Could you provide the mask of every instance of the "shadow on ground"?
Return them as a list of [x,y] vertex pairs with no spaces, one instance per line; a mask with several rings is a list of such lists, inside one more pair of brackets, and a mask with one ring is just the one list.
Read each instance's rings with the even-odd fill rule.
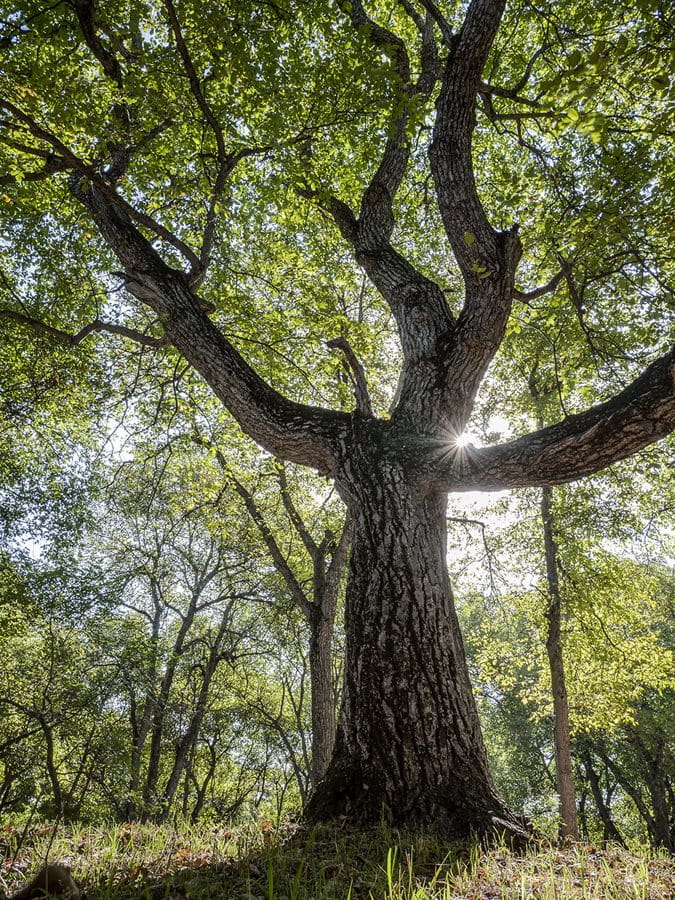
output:
[[366,830],[324,828],[311,830],[289,829],[287,834],[271,834],[266,846],[255,848],[231,858],[200,864],[194,860],[166,875],[151,877],[140,871],[134,877],[98,885],[84,885],[88,900],[116,898],[123,900],[181,900],[185,898],[225,898],[233,900],[329,900],[348,897],[352,900],[373,897],[412,897],[416,887],[423,883],[441,887],[439,883],[470,864],[471,849],[459,846],[444,846],[441,838],[432,834],[406,835],[386,826]]

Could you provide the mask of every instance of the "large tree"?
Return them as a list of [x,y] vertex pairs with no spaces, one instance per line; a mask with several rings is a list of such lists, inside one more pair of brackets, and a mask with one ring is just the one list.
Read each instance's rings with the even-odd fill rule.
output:
[[[45,339],[77,344],[93,332],[109,332],[162,352],[178,352],[196,369],[247,435],[277,458],[308,466],[333,479],[354,523],[347,589],[344,697],[333,760],[305,810],[311,820],[344,814],[356,820],[443,820],[457,831],[522,828],[492,786],[447,573],[445,520],[447,492],[553,485],[587,476],[667,435],[675,427],[674,353],[663,354],[661,298],[666,295],[665,204],[657,167],[664,157],[666,87],[658,67],[669,24],[658,3],[642,2],[615,21],[601,4],[566,5],[563,20],[555,8],[486,0],[454,5],[423,0],[330,2],[202,0],[72,0],[1,8],[4,71],[0,101],[4,204],[10,216],[4,244],[4,325],[18,341],[28,325]],[[615,301],[624,309],[610,338],[620,362],[581,383],[574,401],[585,402],[592,389],[609,398],[554,425],[490,447],[463,447],[461,439],[488,368],[504,339],[515,300],[531,309],[560,286],[589,343]],[[287,335],[308,343],[319,328],[333,328],[357,389],[355,411],[308,404],[297,376],[308,353],[296,342],[282,376],[236,334],[278,343],[278,336],[251,332],[278,295]],[[359,294],[358,326],[386,304],[402,356],[398,386],[388,413],[374,413],[340,299],[355,279],[350,261],[335,271],[337,233],[372,286]],[[523,251],[517,217],[527,238],[524,277],[545,276],[542,288],[516,289],[516,274]],[[383,354],[395,355],[394,341],[380,330]]]

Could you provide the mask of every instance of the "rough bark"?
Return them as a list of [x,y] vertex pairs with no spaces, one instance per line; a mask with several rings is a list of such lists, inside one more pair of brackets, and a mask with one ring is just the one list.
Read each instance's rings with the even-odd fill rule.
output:
[[393,309],[405,357],[398,402],[389,422],[313,408],[288,401],[262,380],[215,327],[182,274],[168,267],[125,215],[94,187],[78,194],[125,267],[130,292],[157,312],[169,339],[201,374],[248,434],[276,455],[333,474],[356,522],[348,586],[345,694],[335,753],[327,773],[308,804],[307,817],[317,819],[344,813],[363,821],[385,815],[396,821],[445,819],[454,830],[505,828],[522,835],[521,827],[495,793],[489,774],[444,564],[444,490],[487,489],[567,482],[621,459],[671,431],[675,423],[672,354],[661,359],[611,402],[504,446],[461,453],[454,444],[466,421],[486,367],[498,348],[509,312],[520,245],[514,232],[496,233],[487,222],[476,194],[471,165],[471,115],[465,112],[490,41],[473,60],[465,38],[485,27],[493,34],[501,14],[501,3],[472,0],[460,53],[448,61],[431,158],[443,220],[466,283],[465,307],[455,323],[440,290],[391,248],[393,198],[408,156],[390,139],[378,171],[365,193],[358,218],[339,200],[327,203],[361,265]]
[[334,684],[332,649],[334,621],[327,620],[322,622],[311,631],[309,646],[309,658],[311,689],[312,757],[311,782],[313,786],[317,785],[327,770],[333,751],[336,732],[335,697]]
[[346,645],[344,694],[335,750],[328,772],[313,794],[305,810],[309,821],[345,815],[358,822],[373,822],[383,817],[393,822],[442,822],[453,834],[501,829],[522,837],[524,825],[507,811],[491,780],[446,569],[445,495],[435,493],[425,494],[385,452],[382,430],[366,422],[358,446],[352,448],[338,483],[354,519],[354,541],[350,560],[346,602]]
[[675,427],[675,347],[653,363],[633,382],[611,399],[577,415],[572,415],[557,424],[531,433],[508,443],[486,448],[453,448],[450,440],[443,444],[430,442],[424,451],[430,478],[439,477],[439,483],[449,491],[485,490],[553,485],[571,482],[598,471],[641,450],[672,432]]
[[570,739],[569,710],[562,651],[561,631],[562,603],[558,571],[557,548],[553,532],[552,491],[546,487],[542,489],[541,510],[549,600],[546,616],[548,625],[546,644],[550,670],[553,702],[554,745],[556,765],[556,781],[559,798],[560,827],[559,832],[561,839],[579,840]]

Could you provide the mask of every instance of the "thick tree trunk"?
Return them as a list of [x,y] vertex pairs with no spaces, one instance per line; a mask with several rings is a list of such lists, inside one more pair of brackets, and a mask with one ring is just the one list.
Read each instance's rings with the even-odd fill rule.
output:
[[503,829],[520,838],[526,834],[522,823],[508,811],[493,787],[446,570],[445,494],[427,494],[407,482],[396,464],[385,470],[370,468],[345,490],[355,522],[346,596],[346,638],[344,695],[334,755],[325,777],[312,794],[305,811],[307,821],[321,821],[342,815],[364,824],[385,818],[393,822],[436,822],[458,835]]
[[553,532],[552,509],[552,489],[545,486],[542,490],[541,509],[549,599],[547,614],[548,630],[546,644],[550,670],[554,713],[554,745],[556,765],[556,780],[559,799],[559,811],[560,819],[559,834],[561,839],[579,840],[570,740],[569,709],[562,652],[561,629],[562,603],[558,572],[557,549]]

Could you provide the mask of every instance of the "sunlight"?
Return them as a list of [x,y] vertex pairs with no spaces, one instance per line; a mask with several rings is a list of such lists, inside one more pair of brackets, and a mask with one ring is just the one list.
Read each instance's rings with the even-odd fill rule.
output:
[[459,448],[463,448],[471,444],[475,443],[475,439],[472,435],[467,432],[465,432],[455,438],[454,441],[455,446]]

